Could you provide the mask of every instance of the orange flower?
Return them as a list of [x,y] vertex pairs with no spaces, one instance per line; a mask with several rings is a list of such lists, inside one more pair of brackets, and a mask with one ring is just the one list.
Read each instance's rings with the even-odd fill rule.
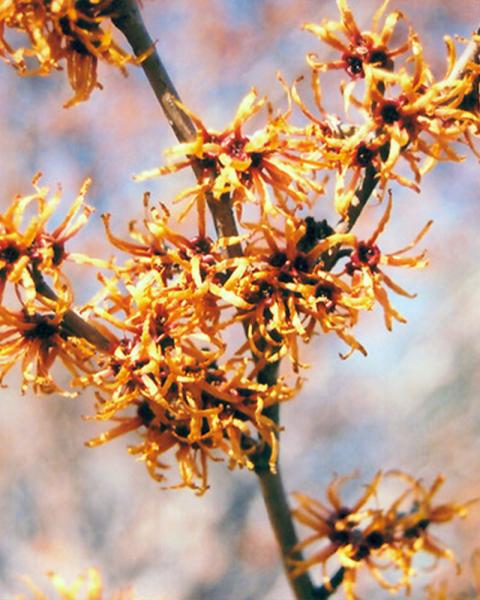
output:
[[[141,180],[178,171],[187,167],[193,167],[199,184],[182,192],[176,199],[193,198],[184,212],[195,202],[204,203],[205,192],[211,193],[217,201],[225,194],[229,193],[240,217],[242,212],[242,204],[246,201],[258,203],[263,211],[273,211],[268,189],[272,190],[281,207],[285,207],[285,197],[290,198],[297,205],[309,204],[309,193],[323,193],[323,186],[314,180],[319,164],[304,157],[305,149],[312,148],[312,144],[303,136],[295,137],[299,132],[288,125],[290,110],[275,116],[271,105],[266,103],[266,98],[258,99],[256,89],[252,90],[242,101],[230,126],[220,132],[207,129],[201,120],[184,107],[197,128],[197,136],[193,142],[180,144],[167,152],[175,159],[178,155],[187,157],[169,165],[141,173],[136,179]],[[268,109],[268,120],[265,126],[251,135],[242,132],[245,124],[266,105]]]
[[[201,221],[198,235],[189,238],[174,230],[169,221],[169,212],[162,204],[159,209],[148,207],[148,196],[145,200],[146,212],[143,231],[139,229],[135,222],[130,223],[129,231],[132,241],[120,239],[112,233],[110,226],[110,215],[103,215],[108,239],[114,246],[130,256],[126,263],[114,266],[115,276],[109,283],[103,278],[104,288],[97,297],[98,303],[106,299],[122,311],[122,305],[129,305],[134,301],[138,305],[154,305],[163,299],[169,304],[174,315],[174,306],[180,308],[199,327],[208,335],[215,335],[223,327],[220,321],[221,313],[228,305],[220,305],[219,296],[229,304],[236,300],[233,295],[221,291],[218,284],[234,274],[241,267],[242,259],[226,259],[225,247],[238,242],[238,238],[222,238],[215,242],[205,234],[205,221]],[[126,298],[120,299],[117,280],[130,287]]]
[[[411,561],[416,553],[425,552],[437,558],[453,559],[453,553],[441,545],[430,532],[430,527],[435,524],[445,523],[458,516],[465,517],[466,505],[454,503],[434,505],[432,500],[444,479],[438,476],[430,488],[426,488],[421,482],[402,472],[396,471],[385,474],[378,473],[358,501],[351,505],[345,505],[339,494],[339,487],[351,477],[336,478],[327,488],[327,495],[331,508],[319,501],[303,494],[295,494],[299,507],[293,511],[293,516],[304,525],[312,529],[314,533],[296,546],[295,551],[323,541],[324,545],[309,558],[303,561],[292,562],[293,567],[292,574],[298,576],[317,564],[322,566],[324,589],[332,591],[342,584],[347,600],[356,600],[355,587],[359,570],[366,568],[382,588],[391,592],[397,592],[404,588],[408,595],[411,590],[411,578],[414,573]],[[372,506],[371,499],[376,497],[382,479],[393,475],[406,482],[407,487],[387,509],[378,508],[378,501]],[[328,573],[333,562],[337,562],[337,576],[331,577]],[[392,582],[392,575],[400,570],[400,576],[397,582]],[[409,499],[411,504],[405,506]]]
[[192,340],[179,341],[169,337],[168,342],[150,343],[150,355],[141,354],[140,342],[122,340],[112,358],[107,361],[103,369],[87,379],[100,388],[96,419],[117,421],[117,426],[87,444],[92,447],[106,442],[130,431],[140,430],[142,442],[129,448],[129,452],[140,457],[154,480],[165,481],[163,470],[169,467],[163,460],[163,456],[173,449],[180,473],[181,483],[169,487],[188,487],[202,494],[208,487],[208,460],[221,460],[221,454],[227,455],[230,469],[238,466],[253,469],[252,457],[265,443],[271,447],[270,469],[274,472],[277,456],[276,425],[264,413],[265,409],[292,396],[292,391],[281,382],[271,386],[255,383],[253,374],[247,374],[248,363],[244,360],[231,360],[220,366],[215,359],[220,353],[194,347]]
[[249,348],[260,361],[275,362],[288,353],[296,370],[299,365],[298,340],[309,341],[317,325],[326,333],[333,331],[353,349],[365,352],[349,331],[357,321],[357,311],[350,301],[350,288],[337,276],[323,269],[322,257],[330,249],[346,242],[353,243],[353,236],[349,234],[335,234],[325,221],[317,222],[310,216],[304,220],[290,216],[282,220],[283,230],[266,221],[259,224],[246,224],[251,231],[243,260],[243,268],[214,288],[210,287],[213,293],[229,293],[243,302],[244,306],[237,302],[238,313],[234,320],[241,320],[248,330],[248,343],[240,349],[239,354]]
[[[420,480],[416,480],[409,475],[399,471],[392,471],[391,474],[405,480],[409,488],[412,500],[413,510],[409,512],[401,512],[394,518],[395,526],[403,535],[401,545],[393,550],[393,556],[400,556],[403,560],[403,569],[406,577],[412,571],[411,564],[413,555],[418,552],[426,552],[437,558],[446,558],[454,562],[454,556],[451,550],[444,547],[430,532],[430,526],[446,523],[458,516],[465,517],[467,513],[467,504],[452,503],[433,505],[433,498],[445,481],[444,476],[438,476],[428,489]],[[389,510],[398,509],[398,504]],[[386,520],[391,519],[393,515],[388,515]],[[467,503],[473,504],[477,500]],[[456,571],[460,571],[459,564]]]
[[[45,231],[45,225],[55,211],[60,201],[60,189],[48,200],[48,188],[38,186],[40,174],[33,179],[35,192],[28,196],[15,198],[12,204],[0,217],[0,302],[2,298],[6,283],[10,282],[23,288],[25,308],[29,310],[36,296],[35,284],[32,277],[32,270],[36,269],[44,275],[52,277],[55,290],[59,296],[65,299],[71,296],[69,284],[61,270],[64,260],[68,259],[81,263],[95,261],[80,254],[68,253],[65,247],[66,242],[75,235],[86,222],[93,209],[85,204],[85,195],[90,184],[90,180],[85,181],[79,194],[61,224],[51,232]],[[33,204],[37,204],[37,212],[23,228],[22,223],[27,209]]]
[[93,356],[95,351],[94,347],[84,340],[73,336],[62,324],[63,314],[67,307],[58,305],[48,302],[49,308],[38,307],[38,311],[31,313],[25,310],[14,312],[0,306],[0,385],[10,369],[20,361],[23,376],[22,393],[26,391],[27,387],[31,384],[35,393],[59,393],[66,396],[76,395],[64,390],[55,383],[50,372],[54,363],[58,358],[63,363],[74,377],[78,377],[80,372],[91,368],[89,361]]
[[356,307],[370,310],[376,301],[381,305],[384,311],[384,318],[387,329],[391,331],[393,319],[403,323],[407,321],[391,304],[385,287],[400,295],[412,298],[416,296],[409,293],[393,281],[383,270],[381,266],[405,266],[411,268],[423,268],[428,264],[425,258],[425,252],[415,256],[403,256],[422,239],[432,224],[430,220],[412,242],[403,248],[393,253],[383,254],[376,243],[391,215],[392,202],[390,198],[385,212],[373,234],[365,241],[355,241],[353,245],[353,251],[345,267],[345,273],[351,276],[352,297],[357,297],[359,301]]
[[[105,23],[111,13],[111,0],[56,0],[52,2],[45,0],[6,0],[0,8],[0,55],[23,75],[46,75],[54,69],[61,69],[61,63],[66,60],[68,78],[75,95],[64,105],[69,107],[88,98],[95,87],[101,87],[97,80],[97,63],[99,59],[119,68],[126,75],[125,66],[128,62],[137,64],[143,57],[137,59],[126,52],[113,40],[111,31],[105,28]],[[10,29],[21,32],[28,38],[29,46],[14,48],[5,40],[5,33]],[[39,67],[30,70],[27,66],[29,57],[35,57]]]
[[[381,189],[385,189],[389,181],[393,180],[418,192],[422,177],[433,168],[438,161],[462,162],[463,158],[454,146],[460,143],[466,144],[478,155],[471,138],[478,132],[479,124],[478,116],[471,112],[460,108],[462,101],[473,88],[473,75],[467,75],[464,79],[456,81],[445,80],[432,83],[422,58],[417,64],[418,72],[412,75],[403,70],[393,73],[380,70],[376,71],[377,79],[366,82],[366,91],[363,100],[356,99],[351,88],[343,88],[345,103],[355,105],[364,116],[365,122],[356,126],[333,127],[325,120],[319,119],[308,110],[295,87],[292,94],[295,101],[313,124],[309,129],[317,142],[317,149],[306,157],[336,172],[335,208],[344,218],[368,170],[369,176],[378,179]],[[405,160],[414,178],[397,173],[396,167],[400,159]],[[320,97],[319,81],[314,80],[315,96]],[[389,95],[389,91],[396,86],[402,91]],[[378,86],[380,81],[385,91],[380,92]]]
[[[324,20],[321,25],[311,24],[304,25],[303,29],[312,32],[321,40],[342,53],[341,59],[329,62],[320,61],[315,53],[310,53],[307,57],[307,61],[314,70],[344,69],[352,79],[363,78],[372,66],[379,68],[389,68],[393,58],[409,50],[410,45],[408,41],[398,48],[390,50],[388,46],[397,24],[403,16],[400,11],[393,12],[386,18],[383,28],[379,31],[379,22],[390,0],[385,1],[374,15],[372,31],[361,31],[357,25],[347,0],[336,0],[341,16],[341,21]],[[339,34],[345,38],[344,42]]]

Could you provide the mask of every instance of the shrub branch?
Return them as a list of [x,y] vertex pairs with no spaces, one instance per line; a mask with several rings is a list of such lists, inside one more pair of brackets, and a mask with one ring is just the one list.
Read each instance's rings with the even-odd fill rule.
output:
[[[173,131],[180,142],[188,142],[194,140],[197,132],[191,120],[182,110],[179,96],[156,50],[155,45],[145,26],[137,2],[133,0],[115,0],[113,4],[114,13],[112,20],[116,27],[123,33],[137,57],[143,57],[141,65]],[[340,586],[343,579],[343,568],[332,577],[331,586],[315,588],[308,574],[304,573],[295,579],[290,578],[290,560],[303,560],[300,552],[295,553],[293,549],[298,542],[280,472],[272,473],[268,465],[270,450],[265,446],[255,459],[255,470],[258,476],[262,493],[273,530],[281,551],[283,563],[290,584],[297,600],[313,600],[317,598],[327,598]],[[207,202],[219,236],[238,236],[238,229],[233,212],[229,195],[224,195],[219,201],[214,199],[211,194],[207,194]],[[370,198],[378,182],[377,170],[373,167],[368,167],[364,179],[356,194],[358,202],[350,208],[347,217],[337,225],[337,232],[350,231]],[[478,58],[479,48],[476,40],[472,40],[459,60],[450,77],[455,78],[461,77],[468,68],[469,63]],[[259,381],[272,385],[277,380],[279,364],[275,363],[264,368],[258,375]],[[239,256],[243,253],[239,244],[228,248],[229,256]],[[277,424],[279,421],[279,410],[276,406],[269,415]],[[198,171],[194,174],[200,180],[201,175]]]

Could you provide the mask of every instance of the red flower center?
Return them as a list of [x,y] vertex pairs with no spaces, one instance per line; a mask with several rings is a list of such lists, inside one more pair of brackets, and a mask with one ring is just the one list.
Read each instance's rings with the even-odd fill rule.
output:
[[347,271],[351,274],[353,271],[361,269],[363,267],[367,267],[374,271],[376,269],[381,257],[381,252],[378,246],[374,244],[369,244],[365,242],[359,242],[355,250],[351,255],[350,262],[346,264]]

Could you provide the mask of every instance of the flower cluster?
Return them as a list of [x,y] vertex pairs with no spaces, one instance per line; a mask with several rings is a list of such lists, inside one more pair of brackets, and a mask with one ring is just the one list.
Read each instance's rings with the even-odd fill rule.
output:
[[[175,198],[188,201],[176,218],[163,203],[151,208],[146,195],[144,224],[130,223],[128,241],[113,234],[110,215],[103,215],[107,240],[128,259],[107,263],[66,252],[65,244],[87,220],[91,210],[84,202],[86,183],[63,223],[49,233],[44,225],[57,206],[59,195],[47,200],[47,190],[34,181],[35,194],[16,200],[0,219],[0,294],[10,282],[21,299],[20,310],[0,306],[0,380],[16,361],[22,361],[25,387],[31,383],[36,391],[59,391],[49,371],[58,357],[73,375],[72,386],[92,386],[96,391],[96,420],[114,422],[113,427],[89,443],[93,446],[138,429],[142,441],[129,449],[140,457],[155,480],[165,480],[166,453],[173,452],[180,469],[180,484],[202,492],[208,487],[207,461],[227,457],[228,465],[255,468],[255,457],[266,447],[270,453],[270,470],[275,471],[278,427],[271,415],[275,405],[294,396],[299,384],[296,373],[302,368],[301,346],[318,334],[334,333],[347,346],[343,356],[366,351],[354,331],[363,313],[380,306],[387,329],[406,318],[392,305],[391,293],[412,297],[391,275],[393,269],[426,267],[425,252],[413,250],[431,226],[429,221],[409,245],[395,252],[384,251],[379,240],[395,208],[390,192],[370,235],[362,238],[350,231],[377,184],[381,201],[391,180],[418,189],[422,175],[440,160],[461,160],[456,148],[458,141],[473,146],[472,137],[478,133],[478,115],[465,100],[472,91],[478,68],[474,66],[456,74],[454,46],[449,40],[446,77],[436,82],[425,61],[419,38],[410,26],[400,46],[390,46],[396,27],[405,18],[397,11],[382,19],[387,3],[376,13],[371,31],[360,31],[346,0],[338,0],[340,20],[304,27],[341,54],[338,59],[324,63],[316,54],[307,56],[316,108],[312,111],[300,94],[298,79],[291,87],[279,76],[286,98],[286,110],[276,111],[270,101],[252,89],[241,102],[231,124],[220,131],[211,130],[185,106],[177,104],[197,128],[194,139],[169,150],[169,163],[137,176],[141,180],[192,167],[198,182]],[[41,74],[58,66],[59,59],[66,58],[77,101],[88,96],[94,83],[97,57],[121,66],[128,60],[103,27],[111,11],[109,2],[8,2],[0,11],[1,51],[23,70],[28,56],[37,55]],[[93,319],[89,325],[72,312],[73,292],[61,269],[66,258],[101,266],[100,291],[82,311]],[[340,87],[347,108],[353,104],[362,123],[341,122],[325,112],[320,81],[326,71],[343,69],[350,81]],[[210,237],[206,205],[235,211],[241,231],[232,227],[216,241]],[[13,51],[3,38],[11,26],[28,33],[32,48]],[[334,180],[333,205],[342,220],[334,227],[317,213],[328,214],[325,197],[329,179]],[[194,205],[199,213],[196,236],[182,235],[177,225]],[[288,357],[294,376],[272,380],[264,372],[276,369],[282,357]],[[404,158],[414,174],[410,180],[397,170],[398,159]],[[36,206],[37,214],[23,227],[24,214]],[[247,335],[237,344],[237,330]],[[53,291],[46,285],[44,277],[52,279]]]
[[[479,118],[464,101],[474,88],[477,68],[473,65],[463,73],[456,73],[454,69],[456,54],[452,40],[447,38],[448,62],[445,76],[436,82],[426,62],[418,35],[410,28],[407,41],[399,47],[391,49],[389,45],[394,29],[403,15],[397,11],[387,16],[382,30],[378,31],[380,20],[387,5],[386,1],[374,17],[372,31],[360,31],[346,0],[338,0],[341,18],[339,22],[326,20],[320,25],[308,24],[303,27],[341,53],[341,59],[324,63],[314,54],[308,54],[307,61],[312,70],[313,90],[321,116],[314,117],[296,92],[294,98],[302,109],[317,125],[310,130],[318,138],[319,154],[314,157],[336,171],[335,206],[343,218],[347,217],[350,205],[354,202],[359,181],[370,172],[369,176],[375,175],[384,189],[392,179],[419,192],[420,179],[439,161],[462,161],[454,146],[459,142],[468,144],[473,150],[472,135],[478,134]],[[364,121],[347,128],[348,135],[339,135],[322,125],[327,113],[321,102],[320,74],[331,69],[343,69],[351,80],[341,85],[347,115],[351,105],[357,108]],[[412,172],[413,180],[394,170],[400,158],[404,158]],[[363,95],[360,99],[354,95],[360,81]]]
[[[50,572],[47,574],[56,593],[59,599],[70,600],[99,600],[106,599],[102,582],[102,578],[100,572],[95,568],[89,568],[85,573],[77,577],[73,583],[69,585],[62,576],[54,572]],[[52,600],[52,595],[45,595],[43,591],[26,576],[23,580],[30,591],[34,600]],[[130,588],[121,590],[110,596],[111,600],[140,600],[140,597]],[[30,600],[23,594],[16,597],[15,600]]]
[[275,468],[277,453],[276,425],[268,416],[268,408],[292,396],[293,391],[279,380],[275,385],[256,383],[255,377],[258,367],[245,357],[225,358],[225,344],[220,334],[222,305],[217,301],[229,299],[228,292],[215,294],[218,286],[218,275],[227,266],[235,272],[233,261],[223,258],[215,244],[207,237],[185,238],[168,227],[168,212],[149,209],[147,204],[146,232],[141,233],[132,223],[131,231],[138,243],[120,240],[111,233],[108,214],[104,217],[110,241],[131,256],[124,264],[115,266],[112,277],[104,282],[103,293],[91,303],[94,316],[117,331],[117,340],[112,346],[112,353],[100,359],[97,370],[78,379],[78,383],[97,387],[97,419],[118,421],[116,426],[88,444],[94,446],[133,430],[138,430],[143,440],[129,450],[144,461],[153,479],[164,481],[162,456],[173,448],[180,469],[181,486],[188,486],[202,493],[208,487],[207,474],[208,459],[217,460],[222,454],[228,457],[229,467],[244,466],[251,469],[255,467],[250,457],[266,444],[271,447],[271,469]]
[[[404,590],[407,594],[411,592],[411,579],[415,572],[413,564],[415,555],[422,552],[432,555],[436,559],[444,558],[454,561],[453,553],[441,544],[431,532],[433,526],[448,522],[458,516],[465,517],[467,510],[466,505],[455,503],[435,504],[434,498],[444,480],[441,476],[437,477],[430,487],[402,472],[395,471],[384,474],[378,473],[367,487],[358,501],[351,505],[345,505],[340,496],[340,488],[350,477],[337,478],[328,486],[327,495],[330,506],[303,494],[294,494],[299,505],[293,512],[294,517],[302,524],[313,530],[312,534],[297,546],[297,550],[319,543],[320,547],[311,557],[299,563],[292,564],[293,575],[297,576],[315,565],[321,565],[324,588],[331,591],[342,583],[347,600],[357,600],[355,589],[359,572],[366,569],[383,589],[393,592]],[[405,482],[405,488],[386,510],[371,501],[376,497],[380,484],[393,476]],[[340,570],[341,577],[333,577],[331,573],[334,562]],[[391,577],[397,574],[396,581]]]
[[[111,0],[5,0],[0,7],[0,56],[15,67],[21,75],[45,75],[56,69],[61,69],[62,62],[66,62],[68,78],[75,95],[64,106],[69,107],[81,101],[88,99],[95,87],[101,87],[97,79],[97,62],[101,60],[117,67],[125,74],[125,64],[139,61],[126,52],[113,40],[112,33],[104,24],[111,15]],[[27,39],[25,46],[13,47],[7,38],[10,30],[21,32]],[[29,66],[33,58],[34,66]]]
[[[0,351],[0,384],[8,372],[17,362],[21,363],[23,375],[22,392],[31,384],[35,392],[47,393],[58,392],[71,395],[56,384],[51,375],[51,367],[58,357],[75,378],[80,372],[91,368],[90,359],[95,355],[95,348],[88,336],[84,337],[72,330],[73,322],[79,319],[72,311],[73,295],[70,283],[63,271],[65,261],[69,260],[79,263],[101,264],[81,254],[67,252],[66,244],[88,220],[92,210],[84,201],[90,182],[86,181],[63,221],[52,232],[46,229],[47,222],[56,210],[60,200],[60,189],[50,199],[48,188],[39,184],[39,175],[33,179],[34,194],[16,197],[11,205],[0,217],[0,337],[2,344]],[[7,301],[11,295],[9,287],[13,289],[20,302],[20,309],[7,307]],[[52,289],[46,284],[45,277],[52,281]]]
[[[298,129],[289,124],[291,105],[285,113],[274,114],[272,106],[265,98],[259,99],[257,91],[253,88],[242,101],[230,126],[221,132],[207,129],[203,122],[186,108],[181,107],[191,118],[197,129],[196,139],[189,143],[180,144],[166,152],[172,160],[171,164],[144,172],[135,178],[140,181],[160,175],[170,174],[190,166],[197,175],[198,183],[193,188],[182,191],[175,200],[193,198],[184,212],[189,209],[192,203],[204,204],[206,194],[211,194],[216,201],[228,194],[241,219],[243,206],[247,201],[260,205],[262,215],[285,207],[290,199],[296,207],[311,203],[311,194],[320,195],[324,190],[323,185],[314,179],[321,165],[317,161],[308,159],[305,155],[308,150],[313,152],[315,144],[307,139]],[[267,121],[264,127],[250,135],[244,132],[245,123],[267,106]],[[273,192],[277,205],[273,207],[269,189]],[[290,92],[286,89],[290,105]],[[182,160],[174,160],[179,156],[183,156]]]

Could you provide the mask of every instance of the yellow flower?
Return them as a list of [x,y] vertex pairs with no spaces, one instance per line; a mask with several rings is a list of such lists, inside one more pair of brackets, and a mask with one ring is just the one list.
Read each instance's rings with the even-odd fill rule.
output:
[[405,323],[405,318],[391,305],[386,288],[393,290],[397,294],[411,298],[415,297],[397,284],[389,277],[381,267],[398,266],[413,268],[423,268],[428,264],[425,258],[425,252],[415,256],[404,256],[404,254],[414,247],[427,232],[433,221],[428,222],[412,242],[403,248],[395,252],[386,254],[382,253],[377,243],[377,239],[383,231],[391,215],[392,201],[390,197],[386,210],[377,227],[368,240],[355,240],[350,258],[345,267],[345,273],[351,277],[352,297],[358,297],[357,308],[371,309],[376,301],[381,305],[384,311],[385,324],[388,330],[392,329],[393,319]]
[[[443,482],[443,477],[438,477],[428,489],[421,482],[400,471],[393,471],[384,475],[378,473],[358,501],[351,506],[343,503],[338,488],[351,477],[336,478],[327,488],[327,495],[331,508],[321,502],[303,494],[295,494],[299,507],[293,511],[293,516],[302,524],[313,530],[313,534],[297,545],[295,550],[300,550],[318,542],[325,542],[311,557],[301,561],[292,562],[292,576],[298,576],[317,564],[322,566],[324,588],[330,591],[335,580],[330,573],[334,561],[342,574],[339,583],[342,583],[347,600],[356,600],[355,588],[358,572],[365,567],[381,587],[390,592],[411,591],[411,577],[415,572],[412,565],[412,559],[418,552],[425,552],[437,558],[447,558],[453,561],[453,554],[434,538],[430,531],[432,525],[445,523],[458,516],[465,517],[466,505],[455,503],[433,505],[433,497]],[[406,482],[406,487],[395,501],[386,509],[379,508],[377,503],[370,502],[376,497],[381,480],[388,476],[395,476]],[[399,571],[396,583],[391,579]]]
[[315,53],[310,53],[307,57],[307,61],[314,70],[344,69],[352,79],[363,78],[372,66],[379,68],[389,68],[393,58],[409,50],[409,41],[397,48],[390,50],[388,46],[398,22],[403,16],[400,11],[393,12],[386,18],[383,28],[379,31],[379,22],[390,0],[385,1],[374,15],[372,31],[361,31],[357,25],[347,0],[337,0],[341,18],[340,22],[325,20],[320,25],[314,24],[307,24],[302,28],[311,32],[336,50],[342,53],[341,59],[329,62],[320,61]]
[[[343,217],[347,216],[350,205],[356,200],[355,196],[366,176],[371,177],[382,171],[385,157],[385,140],[372,136],[368,125],[354,128],[346,135],[339,135],[338,131],[327,125],[322,127],[316,127],[311,131],[317,142],[317,148],[313,155],[317,160],[322,161],[325,167],[336,172],[335,180],[334,201],[335,210]],[[302,107],[303,104],[296,91],[294,93],[296,100]]]
[[[97,61],[101,60],[119,68],[125,74],[125,64],[130,63],[138,63],[141,59],[137,59],[126,52],[114,41],[110,29],[105,28],[105,23],[111,14],[111,0],[5,0],[0,7],[0,54],[24,75],[46,75],[54,69],[61,69],[62,61],[66,61],[68,78],[75,95],[64,105],[69,107],[88,98],[95,87],[101,87],[97,80]],[[28,39],[28,45],[14,48],[6,40],[6,33],[11,29],[23,33]],[[30,70],[27,65],[29,57],[34,57],[39,66]]]
[[[176,199],[193,198],[184,212],[195,202],[204,203],[205,192],[211,193],[217,201],[225,194],[230,194],[240,217],[242,212],[242,204],[246,201],[258,203],[263,211],[273,211],[268,189],[271,188],[280,206],[285,208],[285,198],[290,198],[297,205],[309,204],[309,193],[320,194],[324,187],[314,180],[319,164],[304,157],[305,148],[312,147],[310,142],[296,130],[287,124],[291,110],[279,115],[273,115],[273,110],[264,97],[259,99],[256,90],[252,89],[243,99],[231,124],[221,132],[207,129],[201,120],[184,107],[184,111],[191,117],[197,129],[196,139],[189,143],[182,143],[167,152],[171,157],[183,156],[187,158],[175,160],[169,165],[141,173],[136,179],[141,180],[178,171],[187,167],[193,167],[199,181],[195,187],[183,191]],[[245,124],[266,105],[268,109],[268,120],[265,127],[248,136],[243,130]]]
[[110,227],[110,215],[103,215],[108,239],[112,244],[130,257],[125,263],[114,267],[115,277],[125,285],[130,286],[127,296],[121,299],[117,290],[118,284],[114,277],[109,283],[103,278],[104,289],[98,296],[98,301],[108,298],[120,311],[125,303],[129,305],[132,301],[136,302],[138,307],[151,303],[153,307],[162,297],[170,305],[173,316],[177,306],[190,315],[189,319],[209,335],[215,335],[222,327],[220,316],[227,305],[220,306],[219,296],[228,303],[235,299],[226,292],[218,294],[213,292],[218,290],[220,282],[234,274],[241,263],[242,259],[227,259],[225,250],[228,245],[238,243],[239,238],[221,238],[215,242],[205,234],[205,220],[200,223],[198,235],[189,238],[174,230],[169,222],[169,213],[165,206],[160,205],[160,210],[148,207],[148,198],[146,198],[146,213],[143,230],[140,230],[135,222],[130,223],[129,232],[132,240],[123,240],[113,234]]
[[51,375],[50,371],[55,361],[59,359],[74,377],[78,377],[80,372],[91,368],[89,361],[94,355],[95,348],[82,338],[75,337],[62,323],[63,315],[68,306],[45,301],[47,308],[40,305],[35,313],[24,310],[13,312],[0,305],[0,385],[9,370],[20,361],[23,376],[22,393],[31,384],[35,393],[58,393],[69,396],[74,394],[65,391],[56,384]]
[[[72,584],[67,584],[64,578],[55,572],[51,572],[47,574],[55,591],[58,595],[59,600],[108,600],[104,593],[100,572],[94,568],[89,568],[85,573],[76,578]],[[42,590],[33,583],[28,577],[22,578],[30,590],[32,600],[52,600],[52,596],[44,594]],[[141,600],[132,589],[128,588],[117,592],[109,596],[110,600]],[[27,596],[22,595],[15,597],[15,600],[31,600]]]
[[[39,186],[39,174],[32,180],[36,192],[27,196],[15,198],[12,204],[0,217],[0,303],[7,282],[23,289],[25,309],[29,310],[36,297],[35,283],[32,276],[33,269],[52,277],[55,291],[62,298],[66,299],[71,295],[69,283],[61,271],[64,260],[69,259],[79,263],[93,261],[80,254],[68,253],[65,247],[66,242],[75,235],[86,222],[93,209],[85,204],[85,195],[90,184],[90,180],[85,181],[78,196],[72,205],[64,220],[51,232],[45,231],[45,225],[54,213],[60,201],[60,190],[56,191],[52,198],[48,199],[48,188]],[[24,214],[36,203],[37,210],[27,224],[23,225]]]
[[195,347],[192,340],[168,338],[168,342],[150,343],[148,356],[140,351],[140,342],[122,340],[113,356],[100,372],[88,378],[100,388],[96,419],[116,421],[118,425],[88,443],[91,448],[131,431],[140,430],[142,442],[129,447],[129,452],[144,462],[152,478],[161,482],[165,480],[164,469],[169,468],[162,457],[172,449],[180,474],[180,483],[169,487],[188,487],[201,494],[208,489],[208,462],[222,460],[222,455],[227,455],[229,468],[240,467],[254,468],[252,457],[265,444],[271,447],[270,469],[274,471],[278,454],[275,424],[263,413],[266,408],[291,397],[292,391],[281,382],[271,386],[255,383],[254,372],[247,373],[247,360],[231,360],[220,366],[215,359],[219,353]]
[[353,243],[353,236],[335,234],[325,221],[317,222],[311,217],[304,219],[288,216],[282,222],[283,230],[266,221],[255,224],[246,224],[251,231],[245,250],[245,257],[238,261],[239,269],[215,288],[211,287],[212,293],[227,293],[243,302],[243,307],[239,301],[235,303],[239,311],[234,320],[241,320],[247,329],[249,342],[240,349],[239,354],[249,348],[260,361],[275,362],[288,353],[296,370],[299,366],[298,339],[309,342],[317,325],[326,333],[333,331],[353,349],[365,352],[363,348],[349,332],[357,320],[358,311],[350,302],[351,291],[347,283],[323,268],[322,257],[330,249],[346,242]]

